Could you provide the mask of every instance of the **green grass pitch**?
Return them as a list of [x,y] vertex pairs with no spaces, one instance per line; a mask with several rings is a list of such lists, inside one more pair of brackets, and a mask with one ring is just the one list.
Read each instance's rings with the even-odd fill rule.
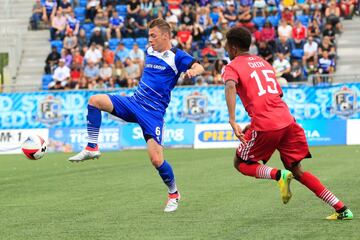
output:
[[[101,160],[70,164],[66,159],[71,155],[50,153],[40,160],[36,161],[27,160],[21,155],[0,155],[0,240],[35,239],[87,240],[98,239],[110,240],[127,239],[268,239],[360,239],[360,146],[337,147],[317,147],[311,149],[314,159],[303,160],[303,166],[314,173],[329,189],[352,209],[355,219],[351,221],[335,222],[323,220],[334,211],[296,181],[292,182],[293,197],[287,206],[282,204],[276,181],[260,180],[242,176],[232,166],[234,149],[218,150],[166,149],[165,156],[173,166],[182,198],[177,212],[168,214],[162,213],[167,195],[166,189],[147,157],[146,151],[124,151],[103,153]],[[269,166],[281,167],[279,158],[277,154],[269,161]]]

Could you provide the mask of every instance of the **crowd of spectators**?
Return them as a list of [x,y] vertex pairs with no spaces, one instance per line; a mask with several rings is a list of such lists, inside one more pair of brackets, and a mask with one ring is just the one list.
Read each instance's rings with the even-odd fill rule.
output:
[[358,3],[353,0],[291,0],[172,0],[165,1],[159,0],[45,0],[35,0],[31,22],[33,29],[37,29],[40,22],[48,26],[52,49],[46,60],[45,72],[52,80],[47,87],[51,89],[97,89],[123,87],[133,87],[137,85],[144,65],[148,22],[155,18],[164,18],[172,27],[172,45],[184,50],[199,60],[206,71],[195,79],[181,79],[178,84],[185,85],[197,85],[222,84],[221,77],[222,68],[229,62],[224,46],[225,34],[231,26],[242,26],[247,28],[253,33],[253,40],[250,49],[250,54],[257,54],[273,64],[278,80],[282,83],[304,81],[310,75],[315,76],[314,83],[323,81],[322,74],[332,74],[336,68],[336,36],[342,32],[341,17],[351,18],[358,8]]

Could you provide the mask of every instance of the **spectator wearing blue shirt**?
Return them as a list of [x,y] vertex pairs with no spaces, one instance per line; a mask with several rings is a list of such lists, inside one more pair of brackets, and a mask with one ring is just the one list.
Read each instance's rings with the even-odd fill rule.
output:
[[59,4],[59,7],[61,7],[63,11],[64,14],[69,14],[73,11],[71,3],[70,4],[69,0],[61,0]]
[[109,20],[109,26],[106,30],[107,40],[111,39],[112,36],[115,32],[116,38],[121,39],[121,29],[123,28],[124,24],[124,19],[121,15],[120,17],[116,11],[115,12],[114,10],[113,15]]
[[43,20],[45,23],[49,23],[51,19],[51,17],[55,15],[57,7],[57,1],[55,0],[46,0],[43,5],[43,15],[42,13]]
[[36,0],[36,2],[33,6],[32,10],[31,25],[33,30],[37,30],[39,25],[40,20],[41,22],[43,11],[43,7],[40,0]]
[[331,74],[335,71],[334,70],[335,65],[334,60],[329,58],[329,54],[328,51],[324,51],[322,52],[322,56],[318,61],[318,72],[321,74]]
[[74,35],[78,35],[80,27],[80,21],[75,17],[74,12],[70,12],[67,17],[67,30],[71,29],[73,31]]
[[140,10],[139,14],[140,15],[135,18],[135,25],[136,27],[134,32],[136,37],[147,37],[147,26],[148,22],[150,22],[149,16],[148,16],[146,11],[144,10]]
[[90,60],[84,70],[84,77],[89,85],[89,87],[90,88],[91,88],[90,85],[91,86],[95,85],[97,80],[98,80],[100,71],[99,70],[98,66],[97,66],[92,62]]
[[119,61],[124,62],[125,62],[126,58],[128,58],[130,53],[130,50],[125,47],[123,43],[119,43],[117,49],[115,51],[115,61],[121,60]]

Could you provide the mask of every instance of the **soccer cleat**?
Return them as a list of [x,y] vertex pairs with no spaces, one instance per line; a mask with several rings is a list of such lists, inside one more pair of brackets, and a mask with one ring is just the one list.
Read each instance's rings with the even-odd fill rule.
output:
[[94,150],[91,150],[85,149],[83,150],[74,156],[70,157],[68,160],[72,162],[80,162],[88,160],[97,159],[99,158],[101,154],[99,150],[98,149]]
[[293,174],[290,171],[286,170],[281,170],[281,176],[278,182],[280,190],[281,197],[284,204],[287,204],[290,200],[292,196],[292,194],[290,188],[290,183],[293,178]]
[[336,212],[333,214],[325,218],[328,220],[352,220],[353,218],[353,214],[350,209],[346,209],[346,210],[340,213]]
[[177,210],[179,201],[181,197],[180,194],[181,193],[176,192],[178,193],[170,194],[168,196],[168,200],[166,206],[164,210],[164,212],[173,212]]

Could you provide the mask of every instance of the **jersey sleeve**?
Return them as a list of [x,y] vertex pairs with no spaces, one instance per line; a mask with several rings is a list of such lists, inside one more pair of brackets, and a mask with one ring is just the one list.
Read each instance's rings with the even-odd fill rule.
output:
[[192,57],[192,56],[185,52],[181,50],[177,50],[176,53],[176,58],[175,63],[177,68],[180,73],[183,72],[184,72],[191,68],[191,67],[196,61],[196,59]]
[[222,78],[224,82],[225,83],[230,80],[232,80],[236,82],[237,84],[239,81],[239,76],[237,72],[232,66],[228,64],[225,68],[223,74],[222,73]]

